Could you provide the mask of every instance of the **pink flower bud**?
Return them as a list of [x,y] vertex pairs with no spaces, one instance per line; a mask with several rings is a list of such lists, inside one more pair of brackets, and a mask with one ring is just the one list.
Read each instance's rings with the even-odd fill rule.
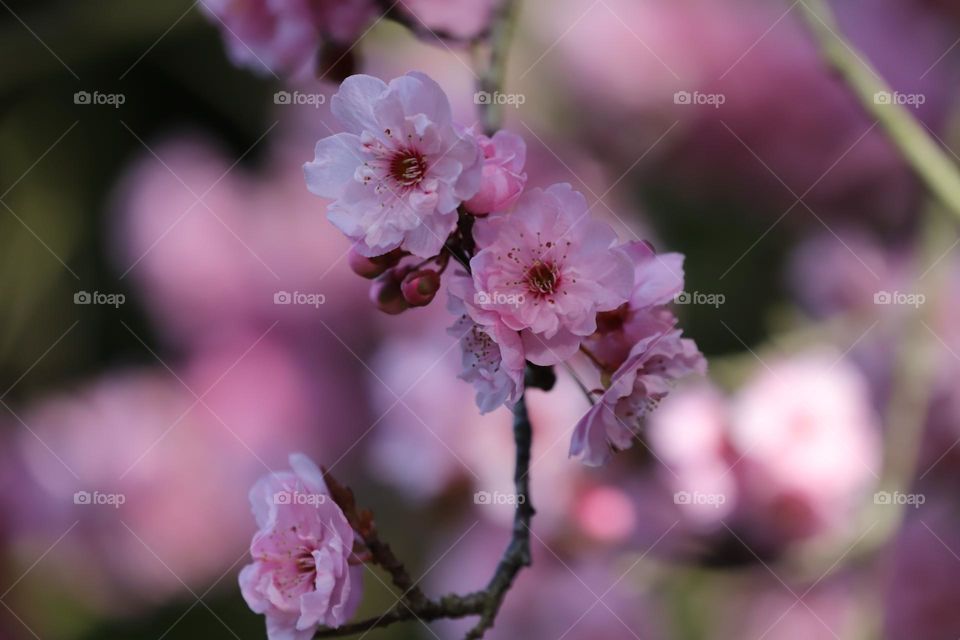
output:
[[413,272],[407,275],[401,284],[401,288],[404,299],[412,306],[424,306],[428,304],[432,301],[440,287],[440,275],[435,271],[427,269]]
[[371,301],[383,312],[392,315],[396,315],[408,309],[410,305],[405,298],[401,288],[402,281],[407,272],[407,268],[397,267],[387,271],[375,280],[371,285],[370,294]]
[[479,136],[477,139],[484,157],[480,188],[476,195],[464,203],[465,210],[475,215],[484,215],[491,212],[507,210],[514,204],[523,191],[527,177],[523,170],[525,158],[525,143],[521,137],[506,131],[498,131],[493,137]]
[[383,255],[374,257],[367,257],[358,252],[355,247],[350,250],[348,257],[348,263],[350,267],[356,274],[368,279],[372,279],[378,277],[388,269],[396,265],[399,260],[406,254],[399,250],[395,250]]

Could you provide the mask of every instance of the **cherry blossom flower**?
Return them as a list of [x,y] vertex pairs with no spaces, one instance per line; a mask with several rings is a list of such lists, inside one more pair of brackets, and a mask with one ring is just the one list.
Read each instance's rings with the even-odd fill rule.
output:
[[238,66],[248,67],[257,72],[273,72],[295,75],[303,73],[312,67],[323,38],[340,43],[347,43],[358,37],[375,16],[375,6],[373,0],[207,0],[200,4],[222,30],[229,57]]
[[508,131],[500,130],[492,137],[478,136],[478,142],[484,158],[480,190],[463,205],[468,212],[478,215],[507,210],[515,203],[522,193],[528,176],[523,171],[526,154],[526,145],[521,137]]
[[480,220],[474,227],[474,235],[480,250],[470,261],[476,293],[475,307],[487,313],[472,314],[475,321],[486,326],[496,322],[520,333],[526,358],[538,365],[558,364],[576,352],[582,340],[596,331],[596,312],[614,310],[627,300],[633,283],[632,269],[626,252],[616,246],[616,234],[607,224],[589,217],[585,198],[568,184],[556,184],[544,190],[534,189],[523,195],[512,214],[494,216]]
[[629,448],[648,415],[669,392],[674,382],[690,373],[706,373],[706,363],[693,341],[681,338],[681,330],[672,330],[667,332],[650,336],[634,345],[627,359],[612,376],[610,385],[597,402],[577,424],[570,444],[570,456],[579,456],[585,465],[598,466],[608,461],[612,452]]
[[268,640],[309,640],[320,625],[338,627],[354,614],[362,591],[362,569],[350,563],[355,535],[342,511],[329,497],[322,474],[313,462],[303,454],[292,454],[289,460],[292,470],[267,475],[256,483],[250,493],[251,506],[259,528],[252,541],[250,551],[254,561],[241,571],[239,580],[244,599],[254,612],[266,614]]
[[420,257],[431,257],[438,253],[457,223],[457,206],[476,193],[480,186],[482,167],[477,140],[452,120],[450,104],[442,89],[426,75],[414,72],[393,80],[388,84],[371,76],[357,75],[347,78],[331,101],[331,109],[347,131],[318,140],[314,160],[304,166],[308,188],[315,194],[333,200],[328,209],[328,219],[356,243],[356,250],[367,256],[381,255],[399,247]]
[[624,249],[634,264],[634,287],[628,301],[616,309],[600,314],[597,321],[598,331],[585,342],[592,352],[610,371],[616,370],[626,359],[633,345],[649,335],[667,330],[676,323],[675,316],[663,307],[682,291],[684,282],[683,255],[676,253],[656,254],[649,244],[639,241],[633,241],[625,244]]
[[448,330],[449,334],[459,339],[462,353],[462,370],[458,377],[472,384],[476,390],[476,401],[481,413],[487,413],[504,404],[511,406],[518,401],[524,390],[524,373],[525,361],[523,345],[519,333],[492,319],[488,325],[479,324],[472,318],[477,315],[489,317],[493,315],[473,305],[474,291],[471,279],[465,276],[458,276],[451,281],[449,293],[448,309],[457,319]]

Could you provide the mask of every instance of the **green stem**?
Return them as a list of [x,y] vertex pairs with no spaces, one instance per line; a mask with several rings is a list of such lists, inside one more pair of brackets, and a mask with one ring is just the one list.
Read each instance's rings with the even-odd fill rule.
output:
[[891,100],[876,100],[878,94],[893,95],[890,87],[864,59],[862,55],[840,35],[838,25],[826,0],[800,0],[799,5],[804,18],[814,36],[824,59],[841,75],[867,112],[880,123],[893,143],[930,190],[954,215],[960,218],[960,171],[906,107]]

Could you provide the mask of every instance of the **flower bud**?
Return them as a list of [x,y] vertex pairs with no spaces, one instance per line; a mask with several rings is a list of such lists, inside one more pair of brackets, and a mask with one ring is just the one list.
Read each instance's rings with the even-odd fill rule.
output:
[[440,287],[440,275],[435,271],[427,269],[411,272],[404,278],[401,287],[402,293],[405,300],[412,306],[424,306],[428,304],[432,301]]
[[527,177],[523,170],[526,148],[522,138],[506,131],[499,131],[491,139],[484,136],[478,136],[478,142],[484,157],[480,189],[472,198],[464,203],[464,207],[470,214],[483,215],[496,211],[503,211],[511,208],[523,191]]
[[390,268],[372,283],[370,291],[370,299],[383,312],[392,315],[397,315],[410,307],[401,289],[401,284],[406,273],[406,268]]
[[398,249],[383,255],[374,257],[366,257],[359,253],[354,246],[350,251],[348,257],[348,262],[350,267],[356,274],[368,279],[376,278],[395,265],[406,253]]

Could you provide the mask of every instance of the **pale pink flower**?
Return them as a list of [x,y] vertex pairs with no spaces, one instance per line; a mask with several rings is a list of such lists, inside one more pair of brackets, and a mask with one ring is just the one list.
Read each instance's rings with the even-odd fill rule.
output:
[[612,371],[619,367],[626,359],[634,344],[653,333],[664,332],[676,323],[675,316],[663,307],[682,291],[684,282],[683,262],[684,255],[676,253],[656,254],[649,244],[639,241],[632,241],[624,244],[624,250],[630,257],[634,270],[634,285],[628,301],[613,311],[602,313],[598,318],[598,331],[585,342],[596,358]]
[[526,154],[526,146],[522,137],[502,129],[491,137],[481,135],[477,138],[483,157],[482,179],[479,192],[463,204],[468,212],[479,215],[500,211],[506,211],[515,203],[522,193],[527,180],[527,175],[523,170]]
[[[729,405],[727,397],[718,389],[706,384],[684,388],[669,396],[652,416],[647,427],[647,441],[657,457],[669,471],[663,477],[674,493],[674,501],[680,511],[696,528],[708,531],[715,528],[734,511],[738,502],[738,478],[736,462],[740,454],[735,452],[729,442]],[[683,501],[682,496],[691,498]]]
[[812,352],[780,362],[775,362],[740,391],[732,407],[730,441],[743,458],[741,463],[745,477],[744,497],[753,505],[752,514],[766,513],[764,528],[788,538],[807,536],[842,523],[845,516],[877,478],[880,466],[881,446],[876,418],[871,406],[866,380],[859,371],[829,352]]
[[491,313],[478,308],[474,303],[475,291],[470,277],[459,275],[450,280],[448,309],[457,319],[447,332],[459,340],[462,354],[462,369],[458,377],[472,384],[476,391],[476,401],[481,413],[487,413],[504,404],[511,406],[520,398],[524,389],[525,356],[520,334],[491,318],[488,325],[478,324],[472,316],[482,316],[491,317]]
[[259,528],[252,541],[250,551],[254,561],[241,571],[239,581],[244,599],[254,612],[266,615],[268,640],[309,640],[319,626],[338,627],[353,615],[362,593],[362,568],[350,564],[355,534],[338,505],[330,498],[321,472],[309,458],[302,454],[292,454],[289,460],[292,470],[266,475],[256,483],[250,493],[251,506]]
[[430,257],[437,254],[456,225],[458,205],[476,193],[480,185],[482,166],[476,139],[452,121],[450,103],[440,86],[426,75],[414,72],[392,80],[389,85],[371,76],[357,75],[347,78],[331,101],[331,110],[347,131],[319,140],[315,150],[315,159],[304,166],[308,188],[313,193],[333,201],[327,211],[329,220],[354,241],[359,252],[369,256],[381,255],[399,247],[421,257]]
[[633,273],[627,253],[615,245],[618,238],[610,226],[589,216],[585,198],[568,184],[556,184],[544,190],[534,189],[523,195],[512,214],[494,216],[478,221],[474,228],[474,236],[481,250],[471,260],[477,308],[492,315],[476,314],[473,320],[485,325],[495,322],[520,333],[526,359],[541,365],[557,364],[575,354],[583,339],[595,332],[597,313],[617,308],[627,300],[633,283]]
[[347,43],[358,37],[376,14],[373,0],[206,0],[200,4],[222,30],[229,57],[238,66],[248,67],[257,72],[274,72],[295,75],[305,72],[312,68],[323,37],[339,43]]
[[577,424],[570,445],[569,455],[580,457],[584,465],[597,466],[609,461],[612,452],[629,448],[648,415],[669,392],[674,382],[690,373],[705,373],[707,364],[692,340],[682,338],[680,329],[653,335],[637,343],[624,363],[613,375],[609,386],[597,402]]

